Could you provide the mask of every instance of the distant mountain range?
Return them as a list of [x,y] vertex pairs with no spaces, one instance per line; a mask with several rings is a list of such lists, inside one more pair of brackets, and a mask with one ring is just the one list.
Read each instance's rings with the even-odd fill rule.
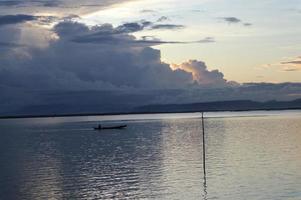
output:
[[275,101],[259,102],[247,100],[222,101],[210,102],[199,103],[179,104],[169,104],[147,105],[135,108],[134,112],[143,113],[158,113],[158,112],[162,113],[168,112],[166,113],[175,112],[198,112],[202,111],[206,112],[211,111],[236,111],[259,110],[272,110],[295,109],[301,109],[301,99],[297,99],[292,101]]
[[[164,104],[146,105],[133,108],[129,107],[127,109],[115,107],[115,110],[110,110],[109,112],[105,112],[97,111],[96,106],[84,107],[78,106],[77,105],[78,109],[73,109],[73,106],[69,107],[65,105],[47,106],[42,106],[28,107],[25,111],[13,114],[7,115],[0,115],[0,119],[7,118],[16,118],[37,117],[80,116],[103,115],[135,114],[152,113],[175,113],[194,112],[229,111],[237,111],[260,110],[274,110],[297,109],[301,109],[301,99],[297,99],[292,101],[275,101],[259,102],[248,100],[219,101],[211,102],[196,103],[182,104]],[[91,112],[92,109],[96,112]]]

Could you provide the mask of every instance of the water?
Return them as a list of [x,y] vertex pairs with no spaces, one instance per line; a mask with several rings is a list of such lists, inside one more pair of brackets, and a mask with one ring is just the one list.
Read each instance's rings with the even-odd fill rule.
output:
[[[233,200],[238,199],[301,200],[301,111],[284,111],[270,112],[262,111],[260,112],[235,112],[207,113],[205,121],[206,139],[207,144],[206,149],[206,177],[204,177],[203,169],[201,123],[199,113],[175,114],[87,117],[77,117],[33,119],[20,119],[0,120],[0,199],[6,200],[13,199],[173,199],[220,199]],[[124,130],[108,130],[99,132],[92,129],[100,120],[105,124],[128,124],[128,128]]]

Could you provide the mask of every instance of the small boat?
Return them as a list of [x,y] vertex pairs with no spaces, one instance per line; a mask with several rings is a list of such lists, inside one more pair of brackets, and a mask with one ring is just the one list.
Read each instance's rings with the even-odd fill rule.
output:
[[101,126],[99,125],[98,127],[94,127],[94,130],[99,130],[114,129],[123,129],[127,127],[127,125],[112,126]]

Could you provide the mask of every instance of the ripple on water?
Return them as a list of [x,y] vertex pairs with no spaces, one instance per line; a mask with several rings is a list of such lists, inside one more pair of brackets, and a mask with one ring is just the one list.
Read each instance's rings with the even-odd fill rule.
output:
[[0,199],[211,199],[291,199],[298,200],[301,196],[300,190],[301,186],[301,116],[295,114],[291,116],[285,115],[274,115],[225,118],[210,118],[205,120],[206,138],[206,160],[207,164],[206,185],[204,181],[202,157],[202,140],[200,120],[191,118],[185,119],[180,117],[169,119],[165,116],[159,120],[129,121],[129,128],[122,131],[95,132],[88,128],[94,124],[81,117],[79,121],[62,119],[51,123],[39,120],[14,123],[14,120],[0,122],[0,128],[4,126],[0,135]]

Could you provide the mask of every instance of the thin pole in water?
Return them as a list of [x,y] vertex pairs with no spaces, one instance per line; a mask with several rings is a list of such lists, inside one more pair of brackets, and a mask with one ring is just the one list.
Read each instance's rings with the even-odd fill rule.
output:
[[204,177],[206,177],[206,159],[205,144],[205,136],[204,121],[204,114],[202,111],[202,126],[203,140],[203,163]]
[[204,184],[203,182],[204,190],[204,200],[207,200],[207,189],[206,174],[206,158],[205,143],[205,135],[204,120],[204,114],[202,111],[202,126],[203,142],[203,164],[204,180]]

